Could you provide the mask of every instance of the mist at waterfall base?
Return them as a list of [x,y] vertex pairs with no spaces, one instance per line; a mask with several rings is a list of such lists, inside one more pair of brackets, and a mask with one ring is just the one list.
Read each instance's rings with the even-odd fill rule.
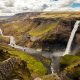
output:
[[[51,63],[51,67],[50,65],[51,71],[52,74],[57,71],[58,71],[59,65],[59,60],[61,56],[64,56],[70,54],[71,50],[71,46],[76,32],[79,26],[80,22],[80,21],[76,21],[76,22],[72,31],[67,45],[66,50],[59,51],[61,50],[57,51],[54,51],[53,53],[41,51],[38,51],[34,49],[21,46],[17,45],[16,46],[16,41],[14,37],[12,36],[7,36],[3,35],[2,29],[0,29],[0,34],[2,37],[6,37],[10,39],[10,43],[9,44],[10,46],[21,50],[27,52],[31,54],[40,54],[45,57],[50,58],[52,62]],[[56,67],[57,69],[58,70],[55,69]]]

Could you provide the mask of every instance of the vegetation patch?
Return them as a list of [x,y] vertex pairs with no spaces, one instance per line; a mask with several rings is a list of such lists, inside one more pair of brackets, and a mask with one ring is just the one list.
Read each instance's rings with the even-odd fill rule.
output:
[[60,61],[61,69],[61,70],[68,66],[77,62],[78,61],[80,61],[80,56],[69,55],[65,55],[67,56],[62,57]]
[[38,27],[33,29],[30,31],[29,32],[30,35],[33,36],[38,36],[42,35],[55,28],[58,24],[58,22],[54,22],[56,23],[52,22],[54,23],[48,24],[47,23],[43,24],[40,28],[38,25]]
[[[40,76],[46,75],[45,74],[47,71],[45,67],[44,67],[42,63],[33,57],[22,51],[18,50],[17,50],[6,45],[2,45],[1,44],[0,49],[2,49],[7,52],[12,56],[18,57],[22,59],[21,60],[25,61],[27,64],[27,66],[30,71],[32,77],[37,76],[35,75]],[[7,55],[7,54],[6,53],[6,55]]]
[[10,43],[9,42],[9,38],[1,36],[0,37],[0,42]]

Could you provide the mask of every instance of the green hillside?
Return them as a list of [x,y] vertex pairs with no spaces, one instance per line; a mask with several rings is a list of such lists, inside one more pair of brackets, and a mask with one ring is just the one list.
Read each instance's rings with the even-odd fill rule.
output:
[[[2,61],[7,58],[4,57],[7,57],[9,54],[10,58],[11,56],[18,57],[22,60],[26,62],[27,64],[27,66],[30,71],[32,77],[37,76],[41,76],[45,75],[46,71],[47,71],[45,67],[44,67],[42,63],[33,57],[22,51],[18,50],[17,50],[6,45],[4,45],[0,44],[0,50],[4,50],[2,51],[7,52],[6,54],[0,57],[1,62]],[[0,53],[0,55],[1,55],[1,54]]]

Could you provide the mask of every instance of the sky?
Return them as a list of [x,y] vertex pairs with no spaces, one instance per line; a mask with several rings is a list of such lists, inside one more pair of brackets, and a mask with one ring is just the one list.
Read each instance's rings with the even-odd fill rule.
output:
[[6,16],[13,15],[18,13],[29,12],[38,12],[43,11],[41,12],[50,11],[54,12],[57,11],[80,11],[80,0],[0,0],[0,16]]

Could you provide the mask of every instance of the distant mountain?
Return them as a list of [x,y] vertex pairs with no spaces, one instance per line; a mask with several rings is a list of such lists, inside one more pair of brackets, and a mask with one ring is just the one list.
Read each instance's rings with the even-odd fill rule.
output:
[[12,16],[0,16],[0,20],[5,20],[10,18]]

